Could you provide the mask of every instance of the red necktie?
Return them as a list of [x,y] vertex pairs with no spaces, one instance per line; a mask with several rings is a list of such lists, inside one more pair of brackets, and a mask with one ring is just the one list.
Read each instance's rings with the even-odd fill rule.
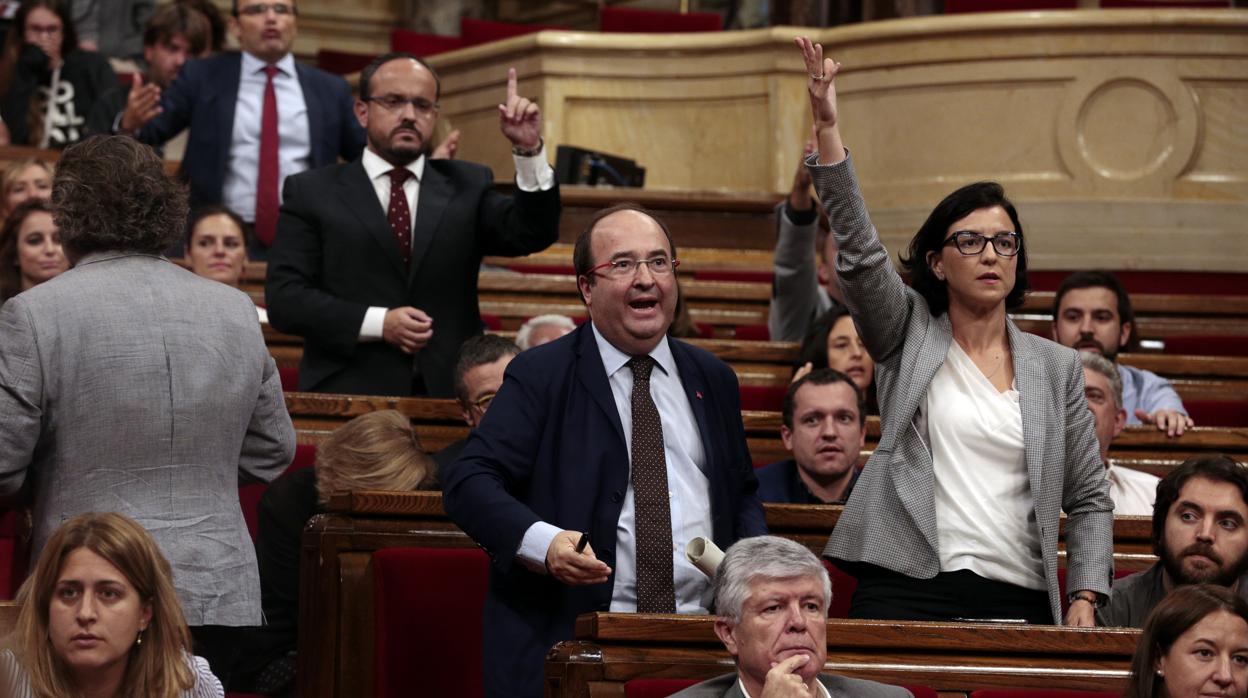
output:
[[408,204],[404,189],[404,183],[412,174],[409,170],[402,168],[395,168],[388,172],[391,182],[390,202],[387,211],[387,218],[392,231],[396,239],[403,264],[405,269],[410,266],[411,250],[411,218]]
[[255,212],[255,232],[259,240],[266,246],[271,247],[275,237],[279,206],[278,182],[279,178],[279,152],[280,138],[278,130],[278,111],[273,79],[279,70],[276,66],[268,65],[263,69],[267,77],[263,99]]

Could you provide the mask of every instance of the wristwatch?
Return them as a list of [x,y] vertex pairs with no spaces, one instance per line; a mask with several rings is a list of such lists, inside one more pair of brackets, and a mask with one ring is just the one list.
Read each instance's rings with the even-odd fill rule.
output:
[[538,155],[541,151],[544,145],[544,140],[539,137],[539,142],[536,147],[531,150],[527,150],[517,146],[513,146],[512,151],[513,155],[521,157],[532,157]]
[[1078,600],[1083,600],[1089,602],[1096,608],[1102,608],[1105,604],[1105,596],[1087,590],[1074,591],[1067,596],[1068,605],[1073,603]]

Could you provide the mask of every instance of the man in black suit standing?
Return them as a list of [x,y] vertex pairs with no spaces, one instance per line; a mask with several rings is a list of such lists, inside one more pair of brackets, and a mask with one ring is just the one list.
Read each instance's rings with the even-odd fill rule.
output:
[[393,53],[376,58],[361,74],[361,95],[354,108],[367,133],[368,145],[361,159],[293,176],[286,181],[276,243],[271,254],[265,293],[272,327],[306,338],[299,379],[300,390],[364,394],[453,396],[453,365],[461,342],[481,332],[477,287],[478,269],[483,255],[524,255],[544,249],[557,239],[560,211],[559,193],[541,141],[541,117],[538,105],[518,95],[514,69],[509,73],[506,102],[499,105],[500,126],[515,155],[517,193],[513,198],[497,192],[489,168],[455,160],[429,160],[430,139],[437,121],[440,86],[436,72],[413,54]]

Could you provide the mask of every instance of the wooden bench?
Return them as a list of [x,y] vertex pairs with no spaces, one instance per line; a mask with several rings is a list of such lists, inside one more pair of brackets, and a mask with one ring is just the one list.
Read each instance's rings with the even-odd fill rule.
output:
[[[831,619],[827,621],[827,672],[895,684],[926,685],[946,695],[965,695],[976,689],[998,688],[1117,692],[1123,690],[1140,631],[1132,629],[1079,629],[1049,626],[1022,626],[989,624],[863,621]],[[606,613],[592,613],[577,618],[576,640],[557,644],[546,659],[546,698],[579,696],[622,697],[624,682],[637,678],[708,678],[734,671],[731,657],[714,634],[712,617]]]
[[[412,419],[427,450],[435,451],[467,435],[468,429],[463,423],[458,404],[447,399],[385,397],[289,392],[285,394],[287,407],[297,428],[315,431],[329,430],[360,414],[382,409],[396,409]],[[1198,427],[1173,440],[1150,426],[1127,427],[1115,441],[1111,450],[1112,457],[1129,461],[1160,461],[1152,471],[1165,471],[1161,462],[1180,462],[1196,453],[1222,452],[1242,460],[1248,460],[1248,428]],[[780,413],[744,411],[742,417],[751,454],[756,463],[769,462],[789,457],[780,440],[779,433],[782,421]],[[873,444],[879,437],[879,417],[867,417],[867,444]]]
[[[439,492],[356,492],[334,495],[327,513],[315,517],[304,530],[301,554],[301,588],[299,634],[299,670],[300,694],[303,698],[348,695],[343,687],[351,687],[350,695],[372,695],[371,663],[365,660],[371,655],[375,628],[373,622],[373,582],[368,563],[374,551],[389,547],[468,548],[475,544],[444,515]],[[773,533],[799,541],[820,553],[843,508],[838,506],[782,505],[765,504],[767,526]],[[1140,517],[1122,517],[1115,520],[1115,564],[1122,569],[1143,569],[1154,562],[1148,542],[1150,520]]]

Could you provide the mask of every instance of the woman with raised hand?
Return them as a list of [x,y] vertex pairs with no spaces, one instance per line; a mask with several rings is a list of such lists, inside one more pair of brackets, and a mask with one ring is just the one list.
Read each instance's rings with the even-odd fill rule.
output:
[[88,696],[110,698],[207,698],[224,696],[223,688],[202,658],[191,656],[191,637],[173,586],[171,568],[148,533],[136,522],[118,513],[86,513],[67,520],[47,541],[31,575],[17,595],[20,608],[16,629],[5,641],[0,660],[0,694],[10,698],[58,698]]
[[876,360],[876,386],[881,415],[881,437],[823,553],[860,581],[850,610],[851,617],[913,620],[1006,619],[1048,624],[1063,620],[1057,573],[1059,516],[1066,511],[1068,611],[1063,618],[1070,625],[1092,626],[1095,607],[1109,590],[1112,553],[1112,507],[1083,390],[1082,367],[1075,351],[1018,330],[1006,313],[1021,304],[1026,291],[1026,245],[1019,217],[999,185],[985,181],[964,186],[941,200],[914,237],[901,263],[914,285],[908,289],[897,274],[871,222],[839,131],[835,79],[841,67],[807,38],[797,38],[806,66],[818,150],[806,160],[838,243],[838,279],[870,355]]

